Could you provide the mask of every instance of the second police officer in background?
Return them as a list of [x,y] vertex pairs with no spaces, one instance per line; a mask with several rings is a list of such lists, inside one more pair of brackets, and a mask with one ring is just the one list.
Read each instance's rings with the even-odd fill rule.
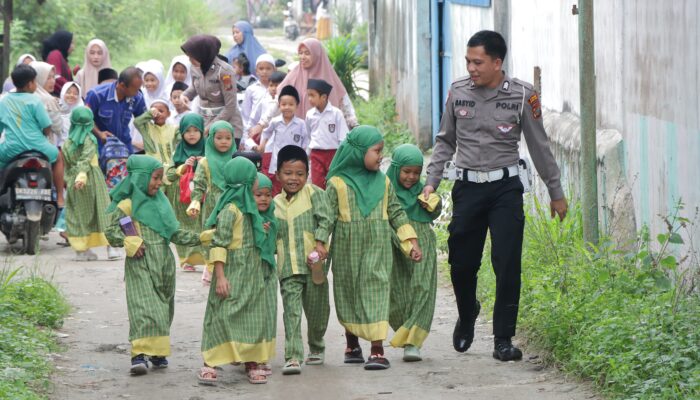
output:
[[480,310],[480,304],[476,299],[477,273],[480,267],[487,229],[491,236],[493,268],[496,276],[496,296],[493,315],[494,358],[504,361],[522,359],[522,352],[512,344],[511,338],[515,335],[521,283],[521,258],[524,226],[523,195],[524,188],[518,176],[519,151],[518,146],[522,131],[535,166],[547,187],[551,201],[551,212],[563,220],[567,211],[567,204],[560,182],[560,172],[549,146],[542,120],[539,98],[531,85],[508,76],[501,69],[507,50],[506,42],[498,32],[480,31],[472,36],[468,42],[466,59],[469,76],[458,79],[451,86],[431,160],[427,170],[428,177],[424,192],[426,196],[438,188],[446,163],[456,154],[457,180],[452,191],[453,215],[448,229],[450,234],[448,241],[451,278],[457,302],[459,317],[454,329],[453,344],[456,351],[463,352],[470,347],[474,337],[474,325]]

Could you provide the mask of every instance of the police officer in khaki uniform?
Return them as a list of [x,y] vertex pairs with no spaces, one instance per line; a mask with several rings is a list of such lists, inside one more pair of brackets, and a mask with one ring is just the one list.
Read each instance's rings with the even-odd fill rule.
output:
[[427,170],[428,178],[423,193],[426,197],[439,186],[445,164],[455,156],[456,175],[462,177],[456,181],[452,192],[453,214],[449,229],[449,261],[453,286],[457,301],[459,317],[454,330],[453,343],[456,351],[465,352],[473,341],[475,322],[481,307],[476,298],[477,273],[479,269],[487,231],[491,234],[493,268],[496,276],[496,297],[493,316],[494,358],[506,361],[522,358],[522,352],[512,344],[511,339],[515,334],[520,292],[521,259],[524,223],[523,198],[523,185],[518,176],[518,144],[522,131],[535,166],[546,185],[551,199],[552,217],[555,213],[563,220],[567,211],[567,204],[560,182],[560,172],[548,145],[548,140],[543,124],[538,96],[531,85],[507,76],[501,69],[507,50],[505,41],[499,33],[491,31],[480,31],[469,39],[466,59],[469,76],[459,79],[452,84],[429,166]]
[[235,130],[234,134],[237,145],[243,132],[242,120],[237,103],[237,89],[232,66],[218,57],[221,45],[220,39],[210,35],[194,35],[180,47],[190,59],[193,66],[192,71],[192,79],[193,83],[182,95],[183,101],[188,102],[199,95],[200,101],[199,112],[205,120],[205,134],[208,134],[209,127],[214,121],[225,120],[232,124]]

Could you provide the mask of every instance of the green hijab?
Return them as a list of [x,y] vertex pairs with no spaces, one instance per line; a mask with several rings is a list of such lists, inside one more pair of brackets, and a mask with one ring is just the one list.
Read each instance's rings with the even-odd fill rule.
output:
[[[273,198],[267,211],[263,212],[259,212],[262,217],[264,222],[270,222],[270,227],[267,233],[267,237],[265,241],[265,251],[274,254],[276,249],[276,240],[278,228],[278,222],[275,216],[275,203]],[[269,177],[259,171],[257,174],[258,184],[258,189],[268,188],[272,192],[273,188],[273,184]]]
[[[196,113],[186,113],[180,121],[179,129],[179,133],[183,139],[177,144],[177,146],[173,156],[173,161],[176,167],[183,164],[191,157],[195,157],[204,156],[205,152],[205,142],[203,134],[204,130],[204,121],[202,116]],[[200,140],[193,145],[188,144],[184,139],[184,135],[190,127],[194,127],[198,129],[200,133]]]
[[424,185],[420,180],[410,188],[406,189],[399,181],[399,177],[400,169],[405,166],[418,166],[423,167],[423,155],[419,148],[411,144],[404,144],[397,147],[393,152],[391,164],[386,174],[393,185],[400,203],[410,219],[419,222],[431,222],[432,220],[426,210],[421,207],[417,200],[418,196],[422,191]]
[[169,241],[174,232],[178,230],[179,223],[167,197],[161,189],[153,196],[148,196],[148,187],[153,171],[163,167],[162,163],[153,157],[145,155],[133,155],[128,158],[126,167],[128,175],[116,186],[109,192],[112,202],[107,209],[108,214],[117,208],[118,203],[125,199],[132,199],[132,216],[135,220],[157,232],[160,236]]
[[[226,181],[224,175],[224,167],[228,161],[230,161],[234,152],[236,152],[236,146],[234,138],[234,128],[229,122],[223,121],[217,121],[212,124],[209,129],[209,134],[205,146],[205,155],[209,168],[212,181],[219,189],[226,190]],[[228,130],[231,134],[231,148],[227,151],[222,153],[217,150],[214,143],[214,139],[215,133],[221,129]]]
[[217,221],[218,214],[231,203],[235,204],[242,213],[250,215],[253,229],[255,246],[260,250],[262,259],[268,262],[271,266],[275,267],[274,247],[272,253],[266,243],[267,235],[263,227],[264,219],[258,211],[253,195],[253,186],[257,178],[257,170],[254,164],[249,160],[243,157],[238,157],[227,162],[222,171],[226,183],[225,190],[220,197],[214,209],[207,220],[205,226],[214,226]]
[[327,175],[328,180],[335,175],[342,178],[345,183],[353,189],[356,201],[363,217],[368,216],[383,198],[385,191],[385,175],[380,171],[370,171],[365,168],[364,157],[369,148],[382,141],[383,137],[377,129],[371,126],[362,125],[354,128],[342,143],[334,156]]
[[69,144],[71,152],[77,149],[77,147],[82,146],[86,138],[90,138],[97,145],[96,137],[91,133],[94,125],[94,119],[93,114],[90,108],[82,106],[78,106],[72,112],[70,118],[71,125],[69,131]]

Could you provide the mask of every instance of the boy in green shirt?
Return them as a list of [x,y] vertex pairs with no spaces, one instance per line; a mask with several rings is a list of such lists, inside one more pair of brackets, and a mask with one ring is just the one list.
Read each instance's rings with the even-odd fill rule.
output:
[[326,247],[332,226],[329,205],[325,192],[313,184],[307,183],[309,167],[308,156],[302,148],[294,145],[287,145],[278,152],[276,177],[282,185],[283,191],[275,197],[275,215],[280,223],[277,238],[278,260],[278,274],[284,310],[283,316],[285,329],[285,364],[282,371],[285,375],[301,373],[301,360],[303,356],[303,345],[301,333],[301,313],[305,312],[308,324],[308,333],[309,355],[306,360],[307,365],[321,365],[324,361],[325,344],[323,338],[326,331],[330,311],[328,282],[324,279],[322,284],[313,283],[309,268],[313,264],[327,272],[324,261],[328,255]]

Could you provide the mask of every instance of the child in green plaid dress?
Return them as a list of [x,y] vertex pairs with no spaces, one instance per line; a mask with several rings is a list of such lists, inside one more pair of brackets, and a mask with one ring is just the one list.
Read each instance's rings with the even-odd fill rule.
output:
[[396,147],[392,155],[391,165],[387,171],[387,175],[393,186],[399,201],[418,237],[418,241],[423,253],[423,259],[417,263],[410,262],[403,255],[397,239],[394,244],[394,263],[392,272],[389,322],[395,334],[391,341],[392,346],[404,349],[403,361],[418,361],[422,359],[419,351],[430,330],[434,313],[437,284],[437,264],[436,237],[431,225],[432,221],[441,214],[441,200],[435,193],[426,201],[421,193],[424,185],[420,180],[424,160],[423,155],[419,148],[409,143]]
[[[236,148],[234,137],[234,127],[226,121],[217,121],[211,125],[205,145],[205,157],[199,161],[193,182],[194,186],[191,195],[191,202],[186,212],[193,219],[200,218],[203,222],[208,219],[226,185],[223,170],[226,163],[231,160]],[[205,284],[209,284],[213,267],[210,263],[203,271],[202,279]]]
[[[275,197],[276,215],[280,226],[277,237],[278,260],[278,274],[284,310],[285,342],[285,364],[282,371],[285,375],[301,373],[301,362],[304,350],[301,331],[302,309],[305,313],[308,325],[308,335],[309,353],[305,364],[314,365],[323,365],[325,348],[324,337],[327,327],[330,310],[329,301],[329,288],[326,280],[319,284],[313,284],[309,266],[316,262],[321,263],[320,268],[324,268],[327,255],[326,245],[332,224],[328,200],[325,192],[311,183],[307,183],[309,168],[308,156],[303,148],[293,145],[283,146],[277,154],[276,176],[282,187],[282,192]],[[318,260],[312,260],[310,255],[316,251]]]
[[[131,344],[131,375],[142,375],[148,371],[147,355],[154,368],[165,368],[169,364],[166,358],[170,353],[170,342],[169,333],[174,313],[175,277],[176,264],[170,246],[171,242],[183,245],[197,246],[212,233],[210,232],[200,234],[179,229],[179,224],[165,194],[160,190],[163,174],[163,166],[157,159],[145,155],[132,155],[127,162],[128,175],[109,193],[112,201],[107,210],[112,220],[105,233],[111,245],[126,248],[125,276],[127,304],[130,328],[129,337]],[[125,220],[128,215],[133,222],[126,225]]]
[[338,149],[329,169],[327,191],[331,207],[332,218],[335,222],[330,251],[336,311],[339,322],[345,327],[347,344],[345,355],[345,363],[365,363],[358,337],[371,341],[371,351],[364,368],[370,370],[386,369],[390,367],[389,361],[384,357],[383,342],[387,338],[390,303],[390,283],[392,264],[392,234],[396,234],[413,261],[420,261],[422,257],[416,234],[398,200],[389,179],[380,171],[384,141],[381,134],[376,128],[368,126],[358,126],[351,131]]
[[[92,111],[88,108],[83,106],[74,108],[71,114],[69,136],[62,149],[65,165],[65,171],[67,186],[66,211],[66,223],[68,240],[71,246],[76,252],[76,261],[88,261],[97,259],[91,248],[109,245],[104,233],[109,223],[105,210],[109,202],[106,184],[97,160],[97,145],[95,136],[91,132],[94,124]],[[118,258],[119,253],[110,247],[108,253],[110,259]]]
[[[200,214],[192,219],[186,212],[189,202],[183,203],[181,197],[180,188],[183,183],[191,187],[195,185],[191,182],[180,182],[191,175],[189,171],[196,171],[199,163],[204,156],[205,140],[203,136],[204,126],[204,121],[202,116],[196,113],[185,113],[180,122],[178,133],[182,138],[175,148],[175,152],[172,158],[173,166],[166,169],[166,176],[174,188],[172,200],[172,205],[178,220],[184,229],[197,232],[201,231],[203,222]],[[187,272],[196,272],[195,265],[205,265],[205,250],[200,246],[191,247],[176,245],[181,268]]]
[[245,363],[249,382],[253,384],[267,383],[267,372],[258,365],[269,362],[274,355],[276,331],[270,323],[271,316],[276,314],[275,237],[277,224],[272,216],[263,217],[258,210],[253,194],[257,187],[257,169],[251,161],[240,156],[229,161],[224,168],[225,189],[206,223],[207,226],[216,226],[210,253],[210,261],[215,267],[204,319],[202,349],[204,364],[198,374],[200,384],[216,384],[218,371],[212,367],[235,363]]

